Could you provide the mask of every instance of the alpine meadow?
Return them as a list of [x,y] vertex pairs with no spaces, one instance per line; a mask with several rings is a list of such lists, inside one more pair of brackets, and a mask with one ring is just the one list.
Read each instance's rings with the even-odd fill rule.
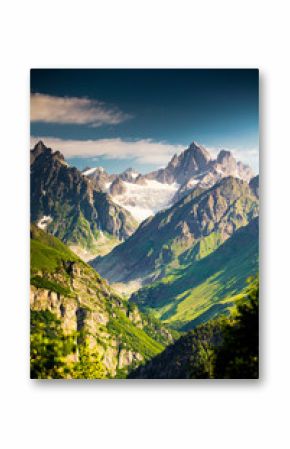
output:
[[259,379],[259,72],[255,69],[31,69],[30,228],[30,371],[32,379]]

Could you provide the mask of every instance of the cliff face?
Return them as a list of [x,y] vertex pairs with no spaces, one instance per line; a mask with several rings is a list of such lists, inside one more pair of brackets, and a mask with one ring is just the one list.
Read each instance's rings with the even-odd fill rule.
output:
[[104,280],[89,266],[79,259],[64,245],[58,240],[33,226],[31,230],[31,286],[30,303],[32,311],[40,313],[46,311],[51,312],[56,320],[60,321],[64,337],[82,335],[82,340],[76,339],[77,350],[69,354],[71,362],[78,362],[80,346],[84,340],[87,346],[93,351],[97,352],[104,368],[106,377],[115,377],[120,370],[127,370],[150,358],[160,352],[166,344],[172,341],[171,335],[166,328],[150,320],[147,316],[140,313],[137,307],[130,305],[114,292]]
[[[77,332],[83,332],[88,340],[89,346],[98,352],[106,371],[106,375],[110,377],[116,376],[117,370],[127,368],[131,365],[135,365],[144,360],[144,355],[123,343],[117,336],[113,335],[106,329],[106,325],[110,322],[110,313],[103,306],[100,302],[100,299],[96,292],[80,291],[80,284],[74,293],[78,293],[76,297],[69,297],[56,292],[31,285],[30,304],[32,311],[50,311],[60,320],[62,329],[65,336],[73,335]],[[119,313],[124,313],[124,320],[128,311],[115,301],[112,305],[112,312],[116,307]],[[74,354],[74,361],[78,362],[78,355]],[[77,280],[72,280],[73,283],[77,283]]]

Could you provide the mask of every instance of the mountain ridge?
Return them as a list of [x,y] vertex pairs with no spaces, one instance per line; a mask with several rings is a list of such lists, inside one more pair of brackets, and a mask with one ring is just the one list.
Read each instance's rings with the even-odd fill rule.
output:
[[133,233],[137,225],[131,214],[120,206],[115,204],[109,196],[100,189],[76,168],[68,166],[60,152],[54,152],[39,141],[31,151],[31,221],[47,228],[49,232],[59,237],[65,242],[87,250],[98,249],[98,240],[107,242],[109,249]]
[[163,267],[178,263],[178,259],[186,250],[196,251],[195,258],[215,249],[241,226],[245,225],[258,214],[258,199],[248,183],[237,178],[229,177],[223,179],[208,190],[198,188],[189,193],[167,210],[159,212],[155,216],[144,221],[130,238],[105,257],[95,259],[91,263],[101,274],[111,282],[126,282],[141,279],[143,286],[165,275]]

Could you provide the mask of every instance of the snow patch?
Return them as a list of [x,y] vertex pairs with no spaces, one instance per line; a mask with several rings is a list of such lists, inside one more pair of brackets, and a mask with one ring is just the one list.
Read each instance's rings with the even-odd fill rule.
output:
[[52,217],[50,216],[43,216],[37,223],[37,227],[43,230],[47,228],[46,227],[52,222]]
[[83,172],[84,175],[88,176],[92,174],[97,171],[97,167],[93,167],[95,168],[91,168]]
[[138,222],[140,222],[147,218],[156,214],[157,212],[170,206],[172,200],[180,185],[176,183],[172,184],[166,184],[153,180],[146,180],[144,185],[140,185],[124,181],[124,184],[126,191],[122,194],[113,196],[114,202],[129,211]]
[[188,187],[192,187],[198,184],[199,182],[199,180],[194,179],[190,179],[190,180],[187,184]]
[[104,184],[104,189],[102,189],[106,192],[109,192],[110,187],[112,183],[113,182],[108,182]]

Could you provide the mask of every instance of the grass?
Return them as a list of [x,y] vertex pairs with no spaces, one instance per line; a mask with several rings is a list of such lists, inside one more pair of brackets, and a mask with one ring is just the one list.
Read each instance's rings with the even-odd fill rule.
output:
[[146,360],[157,354],[161,352],[165,348],[162,344],[155,341],[141,329],[137,328],[122,312],[116,311],[116,318],[110,321],[107,327],[110,332],[116,336],[122,336],[122,345],[125,344],[127,348],[140,353]]
[[64,251],[51,247],[49,247],[45,244],[39,241],[31,240],[31,269],[32,273],[39,271],[51,272],[55,272],[59,266],[63,261],[73,261],[78,260],[77,256],[70,252]]
[[64,244],[59,240],[52,236],[38,229],[36,226],[32,225],[31,228],[31,245],[30,249],[31,263],[31,273],[37,273],[38,271],[49,272],[47,273],[55,272],[59,266],[64,261],[75,261],[79,258]]
[[31,285],[33,285],[38,288],[41,288],[56,292],[57,293],[67,296],[74,296],[70,289],[63,286],[55,282],[39,276],[33,276],[30,281]]

